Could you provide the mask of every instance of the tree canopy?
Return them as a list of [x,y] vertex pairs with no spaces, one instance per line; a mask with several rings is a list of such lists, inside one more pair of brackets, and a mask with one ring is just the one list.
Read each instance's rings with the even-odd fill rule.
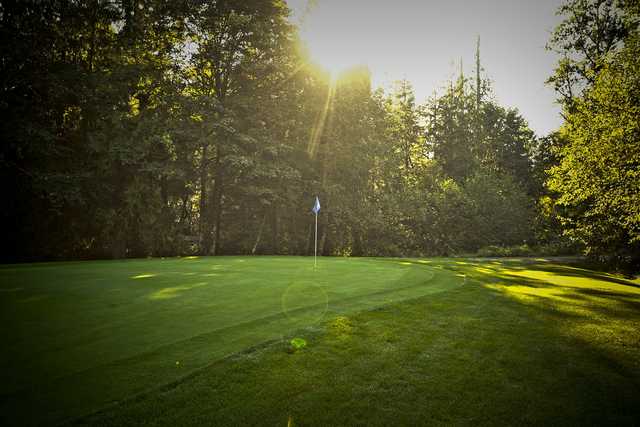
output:
[[389,89],[373,88],[368,68],[359,66],[333,77],[312,64],[283,1],[130,0],[94,1],[23,0],[0,3],[0,103],[2,146],[0,165],[8,208],[3,210],[4,260],[163,256],[189,254],[310,254],[313,249],[313,220],[309,212],[316,194],[324,205],[319,224],[319,253],[326,255],[447,255],[475,252],[485,247],[578,242],[591,254],[620,253],[628,258],[640,243],[638,118],[639,114],[638,9],[634,2],[570,0],[558,10],[565,18],[552,35],[548,46],[564,55],[550,81],[564,105],[565,125],[554,134],[538,138],[518,110],[500,105],[482,66],[479,39],[474,74],[468,77],[462,72],[422,105],[417,102],[410,82],[402,80]]
[[[592,1],[588,2],[570,1],[560,10],[570,16],[557,28],[553,39],[557,45],[560,35],[569,32],[564,39],[569,41],[560,46],[567,53],[582,49],[583,56],[577,67],[584,80],[580,94],[573,93],[570,102],[565,105],[566,121],[560,131],[562,143],[551,146],[557,161],[548,170],[548,188],[554,194],[558,217],[562,223],[565,234],[584,245],[587,253],[618,264],[635,265],[640,261],[640,152],[640,48],[638,30],[638,6],[633,2]],[[556,71],[556,76],[565,71],[562,60]],[[566,96],[566,92],[559,90],[561,95]]]

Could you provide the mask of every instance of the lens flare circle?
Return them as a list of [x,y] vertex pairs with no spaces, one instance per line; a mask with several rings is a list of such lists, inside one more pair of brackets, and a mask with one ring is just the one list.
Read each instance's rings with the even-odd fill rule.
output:
[[291,322],[299,322],[303,320],[309,323],[314,324],[320,322],[324,317],[328,310],[329,302],[329,298],[327,293],[323,287],[313,282],[299,281],[290,284],[283,293],[281,299],[281,304],[282,312]]

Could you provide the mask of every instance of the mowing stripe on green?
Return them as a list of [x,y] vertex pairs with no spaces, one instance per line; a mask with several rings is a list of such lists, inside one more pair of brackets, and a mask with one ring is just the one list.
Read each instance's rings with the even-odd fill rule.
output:
[[283,337],[298,329],[316,324],[329,316],[366,309],[392,302],[444,291],[461,285],[465,281],[452,272],[405,260],[322,258],[316,270],[307,257],[217,257],[208,258],[166,259],[37,264],[0,267],[0,302],[5,348],[0,360],[2,371],[0,391],[2,412],[12,421],[23,425],[61,422],[96,410],[110,403],[178,379],[227,355],[266,341]]

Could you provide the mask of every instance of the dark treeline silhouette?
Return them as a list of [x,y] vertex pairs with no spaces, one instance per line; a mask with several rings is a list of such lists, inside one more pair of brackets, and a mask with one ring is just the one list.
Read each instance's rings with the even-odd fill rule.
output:
[[[632,120],[607,121],[607,101],[631,112],[638,109],[637,9],[622,2],[569,2],[562,11],[568,17],[553,35],[549,46],[568,53],[550,79],[562,96],[567,125],[549,136],[537,138],[517,110],[500,106],[482,69],[479,43],[473,76],[458,75],[423,105],[417,105],[409,81],[399,81],[390,92],[372,88],[368,69],[357,66],[334,79],[312,65],[289,19],[284,1],[130,0],[52,1],[2,1],[0,8],[2,149],[0,163],[4,188],[2,259],[6,261],[163,256],[191,254],[310,254],[313,250],[313,216],[310,211],[315,195],[320,196],[319,253],[326,255],[449,255],[520,246],[522,252],[533,246],[549,253],[583,248],[593,255],[611,255],[629,261],[638,246],[640,223],[638,207],[638,124]],[[593,167],[583,156],[602,156],[601,148],[613,161],[602,168]],[[603,133],[588,124],[597,119],[618,139],[597,140]],[[585,32],[596,27],[603,39],[587,45]],[[594,9],[608,12],[588,21]],[[628,170],[628,176],[612,175],[614,170]],[[576,25],[575,10],[586,17]],[[597,144],[598,150],[585,149],[585,143]]]

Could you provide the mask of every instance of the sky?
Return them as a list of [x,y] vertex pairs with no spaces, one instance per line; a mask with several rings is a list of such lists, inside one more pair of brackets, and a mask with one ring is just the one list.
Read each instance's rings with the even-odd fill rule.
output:
[[481,41],[481,60],[486,76],[492,80],[495,98],[502,106],[518,108],[538,135],[542,136],[558,128],[561,123],[560,110],[553,89],[543,83],[552,73],[558,58],[557,54],[546,50],[545,45],[553,29],[562,19],[554,14],[562,0],[449,0],[443,1],[419,0],[310,0],[286,0],[292,11],[292,21],[300,27],[300,35],[309,48],[312,58],[324,67],[335,71],[359,64],[366,64],[371,71],[374,85],[388,87],[395,80],[406,79],[412,83],[419,103],[441,90],[449,79],[458,75],[461,59],[465,74],[472,75],[474,71],[476,39],[479,34]]

